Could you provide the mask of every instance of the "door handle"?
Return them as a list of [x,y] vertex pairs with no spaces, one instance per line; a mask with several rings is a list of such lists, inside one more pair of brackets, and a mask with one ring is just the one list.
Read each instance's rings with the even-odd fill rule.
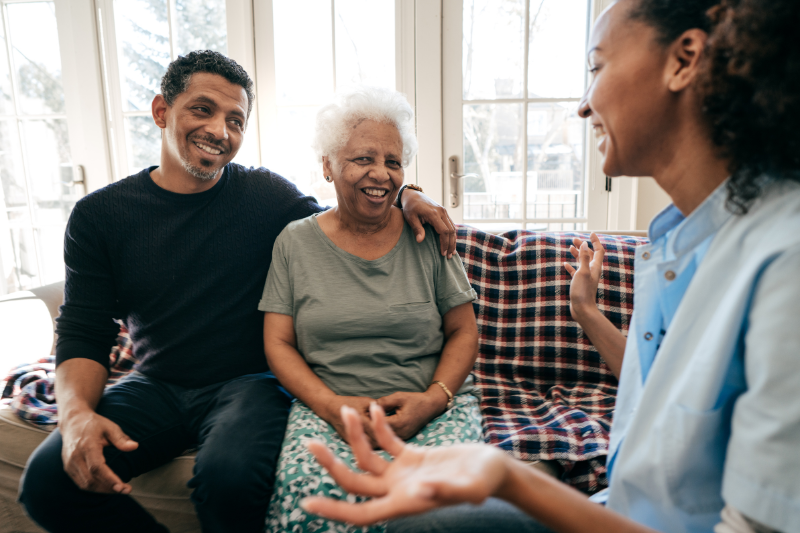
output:
[[461,189],[461,179],[468,177],[478,177],[478,175],[473,173],[463,174],[458,174],[458,156],[453,155],[449,159],[449,167],[450,171],[449,175],[450,179],[450,207],[453,208],[458,207],[460,203]]
[[72,173],[71,180],[61,182],[65,185],[70,186],[76,186],[80,185],[83,189],[83,196],[87,195],[87,186],[85,172],[85,167],[82,165],[73,165],[71,169]]

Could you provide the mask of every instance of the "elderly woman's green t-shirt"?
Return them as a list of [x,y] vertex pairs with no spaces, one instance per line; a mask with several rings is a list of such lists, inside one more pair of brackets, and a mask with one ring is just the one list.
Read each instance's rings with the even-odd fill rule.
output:
[[277,238],[259,310],[293,316],[298,351],[312,369],[336,395],[378,398],[399,391],[424,392],[431,383],[444,343],[442,316],[456,306],[472,301],[476,298],[457,253],[447,260],[440,252],[438,236],[426,225],[426,239],[418,245],[411,230],[406,223],[399,241],[390,252],[377,260],[366,260],[348,253],[336,246],[324,233],[313,216],[290,223]]

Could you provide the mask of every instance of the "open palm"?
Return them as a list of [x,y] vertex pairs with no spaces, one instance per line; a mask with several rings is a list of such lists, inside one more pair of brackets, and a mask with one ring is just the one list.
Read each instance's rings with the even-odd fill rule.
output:
[[581,316],[587,311],[596,309],[596,295],[602,272],[605,250],[596,234],[592,233],[590,237],[592,249],[588,247],[588,242],[575,238],[569,252],[580,262],[577,269],[568,263],[564,263],[565,268],[572,278],[570,286],[570,308],[573,319],[581,322]]
[[371,408],[372,427],[378,444],[393,457],[394,461],[386,461],[374,452],[365,434],[361,419],[355,411],[347,407],[342,407],[342,418],[345,423],[348,440],[363,474],[352,471],[319,441],[310,441],[307,446],[345,491],[373,498],[367,502],[356,504],[319,497],[306,498],[300,503],[306,511],[331,519],[358,525],[365,525],[396,517],[424,512],[437,507],[465,502],[480,503],[495,492],[505,476],[505,460],[503,452],[493,447],[477,444],[462,444],[445,447],[418,447],[406,444],[393,433],[387,422],[383,411],[376,403]]

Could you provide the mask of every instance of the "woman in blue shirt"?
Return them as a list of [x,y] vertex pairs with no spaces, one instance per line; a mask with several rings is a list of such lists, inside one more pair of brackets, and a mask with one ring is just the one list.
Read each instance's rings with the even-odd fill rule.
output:
[[[800,531],[800,462],[796,459],[800,435],[800,320],[800,91],[800,4],[795,0],[724,0],[708,12],[717,1],[653,0],[620,0],[603,13],[594,26],[589,47],[589,65],[594,77],[579,110],[595,129],[606,175],[653,176],[674,202],[650,224],[650,244],[636,250],[634,315],[623,353],[621,338],[593,309],[593,289],[601,267],[602,249],[595,249],[594,268],[587,244],[577,243],[578,271],[571,268],[573,313],[621,381],[608,459],[610,485],[601,505],[489,446],[420,450],[407,447],[391,434],[377,405],[372,408],[372,425],[379,443],[396,458],[391,464],[377,459],[368,448],[357,416],[344,409],[349,438],[367,474],[357,475],[345,469],[319,444],[310,445],[322,464],[350,491],[375,497],[359,507],[312,498],[303,503],[307,510],[349,522],[364,523],[462,502],[481,502],[492,496],[506,500],[555,531],[646,531],[703,532]],[[470,510],[464,507],[448,523],[430,513],[415,525],[438,524],[427,531],[477,530],[475,516],[494,512],[490,504]],[[494,513],[492,531],[508,530],[503,521],[513,512]],[[538,529],[531,520],[523,528]]]

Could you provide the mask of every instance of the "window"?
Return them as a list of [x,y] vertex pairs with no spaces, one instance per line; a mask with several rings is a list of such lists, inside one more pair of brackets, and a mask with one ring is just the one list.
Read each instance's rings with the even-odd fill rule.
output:
[[267,32],[273,35],[274,61],[269,68],[258,71],[258,84],[274,84],[274,97],[260,103],[265,117],[261,130],[266,139],[261,153],[264,165],[295,183],[304,193],[315,196],[322,205],[336,205],[335,188],[324,180],[321,167],[311,148],[316,113],[320,106],[330,101],[335,89],[358,84],[366,84],[399,89],[397,75],[395,0],[272,0],[272,24],[256,22],[257,32]]
[[[170,62],[180,55],[199,49],[212,49],[227,55],[226,0],[98,0],[98,5],[106,86],[109,104],[108,126],[114,164],[114,173],[117,180],[136,173],[149,166],[160,164],[161,134],[151,116],[151,103],[155,95],[160,93],[160,82]],[[241,153],[248,153],[245,148]]]
[[0,2],[1,23],[0,30],[0,183],[0,205],[4,209],[0,221],[0,294],[28,289],[63,279],[64,271],[62,255],[65,223],[76,201],[84,192],[83,187],[74,183],[58,35],[54,2]]
[[[464,0],[445,3],[445,17],[460,19],[461,23],[446,25],[444,64],[460,63],[462,69],[444,67],[445,115],[444,119],[445,157],[457,156],[452,170],[467,176],[460,180],[447,179],[451,194],[451,213],[457,220],[492,231],[512,229],[559,230],[586,230],[589,187],[587,157],[587,129],[584,120],[577,116],[578,103],[586,87],[587,78],[585,54],[592,4],[589,0]],[[459,102],[450,106],[448,114],[448,99]]]

